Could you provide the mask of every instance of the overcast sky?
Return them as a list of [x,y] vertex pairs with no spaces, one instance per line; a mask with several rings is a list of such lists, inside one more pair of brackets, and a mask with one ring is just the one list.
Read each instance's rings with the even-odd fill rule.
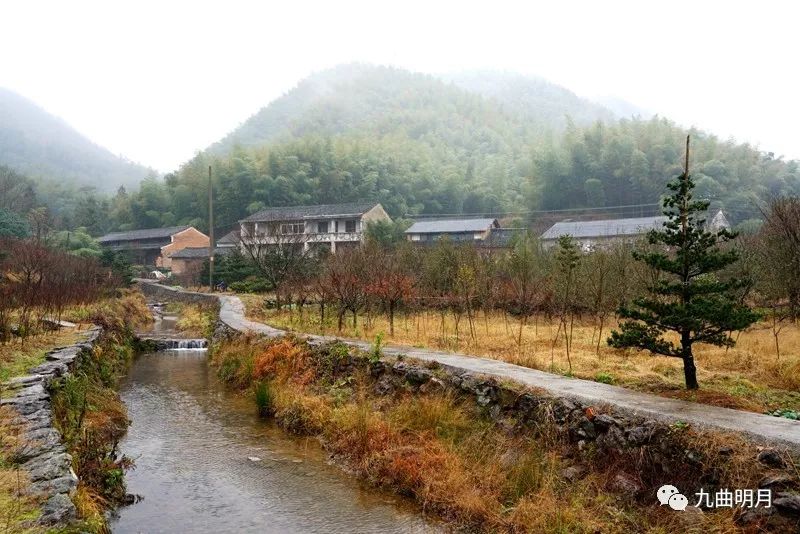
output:
[[197,2],[125,0],[51,2],[4,0],[0,6],[0,85],[16,91],[63,118],[100,145],[162,171],[171,171],[312,72],[350,61],[387,64],[430,73],[488,67],[539,75],[588,97],[613,95],[687,125],[696,125],[722,136],[757,144],[764,150],[800,159],[797,130],[800,125],[800,40],[798,36],[799,2],[631,1],[543,2],[393,1],[241,1]]

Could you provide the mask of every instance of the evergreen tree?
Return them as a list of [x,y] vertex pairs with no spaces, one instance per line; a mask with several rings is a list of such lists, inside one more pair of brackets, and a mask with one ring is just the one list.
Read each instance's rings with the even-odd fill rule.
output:
[[[629,321],[622,323],[619,331],[613,331],[607,343],[618,348],[632,347],[683,360],[686,389],[698,389],[692,346],[698,342],[722,346],[734,346],[728,332],[742,330],[757,320],[758,315],[744,304],[738,293],[749,284],[747,280],[734,277],[724,280],[714,274],[738,260],[738,252],[732,248],[721,250],[718,245],[731,240],[736,235],[724,229],[715,233],[706,230],[704,214],[710,202],[693,200],[692,190],[695,186],[688,172],[689,137],[686,142],[686,165],[682,174],[667,186],[673,193],[663,200],[663,212],[668,218],[663,230],[652,230],[647,238],[652,245],[662,245],[658,250],[634,253],[634,257],[657,271],[660,275],[657,281],[649,288],[650,296],[636,299],[633,307],[620,307],[618,314]],[[679,346],[663,337],[666,332],[675,332],[681,337]]]
[[0,239],[8,237],[21,238],[28,237],[30,230],[28,223],[20,216],[8,210],[0,208]]

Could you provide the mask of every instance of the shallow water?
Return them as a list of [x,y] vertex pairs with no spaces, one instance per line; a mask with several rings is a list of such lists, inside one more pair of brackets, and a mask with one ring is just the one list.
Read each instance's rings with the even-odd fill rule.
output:
[[354,533],[433,532],[441,529],[424,520],[405,500],[362,487],[339,469],[326,463],[325,453],[314,439],[296,439],[257,417],[252,401],[225,390],[207,366],[205,351],[167,351],[139,356],[121,386],[121,395],[127,406],[132,424],[120,450],[135,460],[136,468],[127,474],[128,491],[144,498],[138,503],[122,508],[110,525],[114,533],[242,532],[303,532]]

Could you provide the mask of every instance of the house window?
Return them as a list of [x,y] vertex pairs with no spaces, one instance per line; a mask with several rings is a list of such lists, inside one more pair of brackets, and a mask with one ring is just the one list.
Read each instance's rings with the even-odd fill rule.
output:
[[339,221],[337,220],[338,221],[334,221],[334,232],[337,233],[339,232]]
[[345,221],[345,232],[350,233],[355,233],[356,231],[356,221],[354,220],[349,220]]
[[304,233],[304,223],[300,222],[295,223],[281,223],[280,228],[281,234],[287,235],[302,234]]
[[328,233],[329,231],[329,224],[326,220],[326,222],[318,222],[317,225],[317,233]]

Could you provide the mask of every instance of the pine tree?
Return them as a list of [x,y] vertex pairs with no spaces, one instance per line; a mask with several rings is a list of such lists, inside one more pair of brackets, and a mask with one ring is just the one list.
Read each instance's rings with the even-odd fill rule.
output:
[[[631,347],[648,350],[655,354],[683,359],[686,389],[698,389],[698,385],[692,348],[694,343],[706,343],[718,346],[733,346],[734,342],[728,332],[745,329],[759,318],[741,299],[741,291],[750,281],[740,278],[721,279],[715,274],[738,260],[738,252],[732,248],[723,250],[718,246],[736,237],[734,233],[724,229],[714,233],[706,231],[704,215],[710,203],[706,201],[693,199],[694,184],[688,171],[689,151],[689,139],[687,135],[686,148],[686,163],[682,174],[667,186],[673,193],[663,200],[663,212],[668,218],[663,230],[652,230],[647,239],[653,245],[660,246],[656,251],[634,252],[634,257],[659,272],[658,280],[649,288],[650,296],[636,299],[632,307],[621,307],[617,313],[626,320],[608,339],[609,345],[619,348]],[[680,337],[679,345],[664,338],[666,332],[676,332]]]

